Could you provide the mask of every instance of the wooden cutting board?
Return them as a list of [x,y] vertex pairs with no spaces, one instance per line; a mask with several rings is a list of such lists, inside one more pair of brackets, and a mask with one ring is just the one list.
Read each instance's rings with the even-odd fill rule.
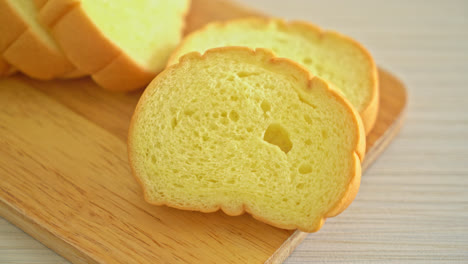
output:
[[[127,93],[114,93],[102,90],[89,79],[42,82],[19,75],[0,81],[0,215],[74,263],[175,263],[179,262],[198,263],[281,263],[305,237],[306,233],[278,229],[257,221],[248,215],[231,217],[219,212],[207,214],[154,206],[145,203],[141,190],[131,175],[127,161],[126,140],[129,121],[141,92]],[[378,156],[396,134],[401,126],[406,102],[406,92],[403,84],[390,74],[380,70],[381,108],[376,126],[367,139],[368,151],[363,168],[367,168]],[[207,22],[257,14],[253,11],[220,0],[194,0],[188,23],[188,32]]]

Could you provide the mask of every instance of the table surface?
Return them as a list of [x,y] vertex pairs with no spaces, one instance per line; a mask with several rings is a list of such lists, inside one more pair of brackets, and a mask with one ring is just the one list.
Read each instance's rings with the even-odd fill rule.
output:
[[[433,263],[468,262],[468,41],[468,0],[419,0],[407,1],[361,0],[357,1],[335,0],[237,0],[266,13],[291,19],[307,20],[326,28],[337,30],[353,37],[363,43],[371,52],[379,65],[400,77],[408,87],[409,101],[406,122],[400,134],[363,177],[360,191],[354,203],[339,217],[329,219],[319,233],[310,234],[284,263],[408,263]],[[0,217],[0,263],[68,263],[67,261]]]

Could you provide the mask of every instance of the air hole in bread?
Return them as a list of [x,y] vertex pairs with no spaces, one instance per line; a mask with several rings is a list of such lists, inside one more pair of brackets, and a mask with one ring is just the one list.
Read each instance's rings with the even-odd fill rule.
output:
[[287,130],[279,124],[275,123],[274,123],[270,125],[269,126],[265,132],[264,136],[264,140],[269,143],[278,146],[283,152],[287,154],[292,148],[293,145],[289,137]]
[[184,109],[184,114],[188,116],[192,116],[195,112],[195,111],[187,109],[185,111]]
[[299,170],[298,168],[299,173],[303,174],[307,174],[312,172],[312,168],[311,165],[307,164],[302,164],[299,168]]
[[235,74],[240,78],[243,78],[251,76],[259,75],[259,73],[253,72],[239,72]]
[[311,120],[310,116],[306,115],[304,115],[304,118],[307,123],[311,125],[312,125],[312,118]]
[[285,44],[289,42],[290,41],[286,38],[277,38],[277,41],[280,43]]
[[173,129],[177,126],[178,122],[177,118],[175,116],[172,120],[171,125]]
[[309,65],[312,64],[312,59],[310,57],[306,57],[302,60],[303,64]]
[[173,184],[173,185],[178,188],[184,188],[184,186],[180,184],[176,183]]
[[237,122],[239,119],[239,113],[238,115],[237,111],[233,110],[234,111],[231,111],[229,115],[229,119],[230,119],[235,122]]
[[[300,95],[299,100],[303,103],[304,103],[308,105],[314,109],[318,108],[317,107],[316,105],[311,103],[307,101],[301,96]],[[310,88],[309,86],[309,90],[310,92]]]
[[305,140],[305,144],[308,145],[312,145],[312,141],[310,139],[306,139],[308,140]]
[[261,107],[265,115],[268,111],[272,110],[271,109],[271,106],[269,102],[268,101],[264,101],[261,103]]
[[323,139],[327,139],[328,137],[328,132],[326,130],[322,130],[321,132],[322,136]]

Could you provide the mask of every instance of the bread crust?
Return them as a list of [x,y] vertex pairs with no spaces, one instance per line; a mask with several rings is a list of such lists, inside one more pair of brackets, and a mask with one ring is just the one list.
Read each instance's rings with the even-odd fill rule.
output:
[[3,32],[0,36],[0,77],[7,76],[13,73],[15,71],[8,62],[6,62],[2,55],[4,50],[26,29],[26,26],[16,13],[12,12],[11,6],[4,0],[0,0],[0,32]]
[[27,25],[22,19],[16,12],[13,7],[9,4],[7,0],[0,0],[0,32],[3,32],[0,36],[0,52],[1,54],[27,29]]
[[75,69],[71,71],[66,73],[58,78],[62,79],[74,79],[83,77],[88,75],[88,74],[79,70],[75,68]]
[[35,3],[36,8],[40,9],[41,8],[45,5],[48,0],[34,0],[34,5]]
[[[85,76],[88,75],[88,74],[79,70],[74,67],[74,69],[58,77],[61,79],[71,79],[80,78]],[[49,1],[47,0],[33,0],[34,4],[36,7],[38,11],[42,9],[46,4]],[[44,25],[46,25],[42,23],[43,22],[40,22]],[[38,13],[39,16],[39,12]]]
[[14,73],[16,70],[9,64],[0,56],[0,77],[8,76]]
[[196,35],[213,27],[223,28],[231,24],[242,22],[247,22],[264,25],[273,22],[286,29],[293,29],[297,27],[319,34],[321,38],[325,38],[328,36],[335,36],[356,46],[365,56],[371,67],[369,74],[372,84],[372,88],[370,100],[365,105],[363,109],[359,111],[359,113],[362,119],[366,133],[366,135],[370,133],[376,122],[379,108],[379,95],[378,72],[375,62],[369,51],[361,44],[353,39],[340,33],[323,29],[308,22],[302,21],[292,21],[288,22],[283,19],[275,18],[253,17],[249,17],[247,18],[243,18],[225,21],[212,22],[197,30],[189,34],[178,46],[171,56],[168,62],[168,65],[172,65],[177,63],[180,52]]
[[[39,18],[43,23],[49,27],[53,35],[69,58],[78,68],[84,72],[91,73],[93,79],[101,86],[106,89],[113,90],[127,91],[141,88],[157,75],[161,69],[154,71],[147,69],[131,58],[119,47],[110,39],[105,36],[83,9],[79,0],[49,0],[40,11]],[[189,6],[189,1],[187,1],[187,5],[182,15],[183,17],[187,13]],[[182,35],[183,28],[179,29]],[[73,27],[73,31],[69,29]]]
[[[10,64],[24,73],[34,78],[46,80],[58,77],[74,70],[75,68],[60,50],[49,47],[23,20],[14,7],[9,4],[8,0],[0,0],[0,5],[2,10],[0,16],[0,24],[4,24],[5,28],[1,28],[3,34],[5,31],[5,36],[2,36],[2,48],[3,58]],[[8,45],[5,47],[5,42]]]
[[80,0],[38,0],[41,2],[45,2],[39,9],[38,20],[44,25],[49,28],[53,26],[59,19],[76,6],[80,4]]
[[49,47],[30,29],[28,29],[13,43],[8,48],[3,54],[4,58],[12,65],[14,66],[22,72],[31,77],[44,80],[50,80],[75,70],[75,67],[71,64],[60,50],[54,50]]
[[93,80],[100,85],[100,86],[109,90],[120,91],[125,91],[138,89],[143,87],[149,83],[155,77],[157,73],[148,71],[138,65],[128,56],[122,52],[111,62],[99,71],[92,75]]
[[[180,62],[190,57],[196,57],[201,60],[206,59],[209,53],[236,51],[246,51],[252,54],[261,54],[268,58],[267,62],[273,64],[284,64],[299,71],[306,76],[309,81],[305,90],[312,90],[318,79],[326,88],[328,92],[338,99],[337,100],[345,106],[352,115],[356,126],[357,134],[356,132],[355,147],[353,153],[354,164],[353,168],[349,173],[349,181],[347,189],[342,196],[329,211],[323,214],[318,222],[315,226],[309,226],[287,225],[272,222],[257,215],[244,203],[239,210],[231,210],[219,204],[211,208],[184,207],[165,201],[155,201],[150,199],[146,187],[135,166],[135,162],[133,150],[133,133],[136,120],[141,110],[142,105],[147,101],[147,97],[150,92],[151,88],[146,89],[136,107],[130,123],[128,141],[128,154],[129,162],[133,175],[142,188],[145,200],[150,204],[162,206],[163,205],[183,210],[198,211],[209,213],[221,210],[225,213],[232,216],[237,216],[247,212],[258,220],[279,228],[286,229],[299,229],[305,232],[315,232],[319,230],[327,217],[335,216],[348,207],[355,197],[358,191],[361,177],[361,162],[364,158],[365,154],[365,131],[361,119],[349,102],[323,81],[313,76],[301,65],[291,60],[282,58],[276,58],[271,51],[264,49],[252,49],[245,47],[221,47],[208,50],[202,55],[198,52],[194,52],[184,55],[180,60]],[[168,71],[164,71],[159,75],[147,86],[152,88],[152,83],[157,82],[159,78],[163,78]],[[181,64],[174,64],[169,68],[177,68]]]

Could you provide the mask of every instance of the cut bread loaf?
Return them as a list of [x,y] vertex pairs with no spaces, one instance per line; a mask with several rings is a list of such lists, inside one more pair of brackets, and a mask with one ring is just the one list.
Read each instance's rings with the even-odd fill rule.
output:
[[224,22],[215,22],[189,35],[180,45],[169,61],[169,65],[177,63],[180,56],[188,52],[194,51],[203,52],[210,48],[225,46],[245,46],[253,48],[269,48],[278,56],[291,59],[303,65],[312,73],[332,83],[351,103],[357,109],[361,116],[367,133],[373,128],[377,117],[378,107],[378,89],[377,68],[369,52],[358,43],[350,38],[335,32],[325,31],[317,27],[304,22],[293,22],[287,23],[282,20],[276,19],[249,18]]
[[113,90],[131,90],[143,87],[149,82],[165,67],[169,56],[181,39],[184,23],[184,18],[189,6],[189,0],[132,0],[115,0],[111,1],[99,0],[48,0],[41,8],[39,18],[43,24],[49,27],[52,33],[69,58],[80,70],[91,73],[93,79],[102,87]]
[[195,52],[184,56],[178,64],[163,71],[147,88],[140,100],[134,114],[130,128],[128,146],[130,162],[134,174],[143,187],[146,201],[158,205],[166,205],[181,209],[211,212],[221,209],[229,215],[239,215],[246,211],[259,220],[281,228],[313,232],[320,228],[325,218],[337,215],[349,205],[356,195],[360,182],[361,172],[360,161],[364,158],[365,144],[365,135],[361,120],[351,105],[340,95],[331,89],[326,82],[309,74],[306,69],[291,60],[274,58],[270,51],[262,49],[253,50],[239,47],[227,47],[209,50],[203,56]]
[[0,24],[3,24],[1,31],[2,42],[7,44],[6,46],[2,45],[2,54],[4,59],[10,64],[22,72],[32,77],[39,79],[50,79],[62,76],[68,74],[76,69],[65,56],[57,44],[46,29],[37,21],[36,17],[38,13],[36,8],[31,0],[0,0],[2,8],[6,8],[2,12],[6,16],[0,16]]

